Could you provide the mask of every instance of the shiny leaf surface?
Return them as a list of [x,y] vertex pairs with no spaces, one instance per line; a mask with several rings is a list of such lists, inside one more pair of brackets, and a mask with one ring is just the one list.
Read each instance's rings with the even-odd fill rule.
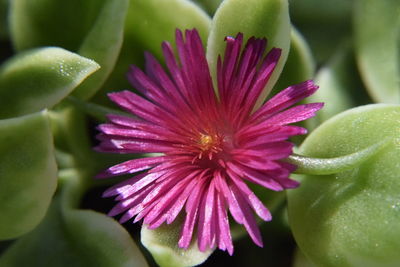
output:
[[398,78],[400,74],[400,40],[399,42],[400,33],[399,29],[400,25],[400,2],[396,0],[386,0],[382,1],[368,0],[357,0],[355,5],[354,12],[354,23],[356,51],[357,59],[362,77],[371,96],[376,102],[393,103],[400,103],[400,82]]
[[0,239],[8,239],[15,238],[32,230],[43,218],[51,201],[52,196],[56,189],[56,182],[57,168],[53,151],[53,142],[48,119],[46,111],[17,118],[4,120],[0,120],[0,214]]
[[0,118],[7,118],[22,115],[39,111],[43,109],[52,107],[65,97],[87,77],[99,68],[98,63],[63,49],[54,47],[49,47],[30,50],[18,54],[3,64],[0,69],[0,102],[2,107],[0,110]]
[[332,158],[356,152],[385,140],[389,140],[389,144],[355,168],[333,174],[321,176],[315,175],[300,175],[295,177],[301,180],[301,186],[297,189],[288,191],[289,221],[298,245],[304,254],[318,265],[325,266],[396,266],[400,264],[400,258],[398,252],[400,248],[400,226],[398,222],[400,217],[400,198],[398,193],[400,189],[399,169],[400,151],[399,141],[400,125],[399,119],[400,113],[400,105],[369,105],[349,110],[334,117],[327,121],[314,131],[303,143],[299,153],[311,157]]

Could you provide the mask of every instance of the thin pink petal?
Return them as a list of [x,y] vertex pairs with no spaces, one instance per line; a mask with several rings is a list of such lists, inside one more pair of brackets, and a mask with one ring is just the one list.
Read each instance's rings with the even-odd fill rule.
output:
[[264,123],[271,124],[279,125],[283,125],[297,122],[305,120],[315,116],[315,113],[322,108],[324,104],[322,103],[310,103],[312,104],[307,104],[296,106],[277,114],[270,118],[264,121]]
[[252,119],[253,120],[257,119],[264,116],[270,116],[289,107],[303,99],[313,94],[318,88],[311,79],[302,83],[295,85],[289,87],[279,93],[266,102],[262,107],[253,114]]
[[263,219],[265,221],[270,221],[272,218],[271,214],[268,210],[263,204],[257,197],[239,177],[233,173],[229,173],[231,178],[234,183],[242,193],[242,197],[246,199],[247,201],[252,207],[259,217]]
[[242,223],[245,227],[247,231],[252,239],[254,243],[261,247],[263,246],[263,244],[260,232],[254,217],[247,202],[243,197],[239,189],[232,183],[229,186],[231,193],[233,201],[235,202],[238,208],[238,211],[243,219]]
[[117,165],[115,165],[109,168],[103,172],[98,174],[95,178],[104,178],[119,175],[134,173],[148,169],[153,167],[161,163],[166,161],[170,157],[164,156],[159,156],[161,157],[156,157],[142,158],[130,160],[124,162]]
[[229,254],[232,255],[233,253],[233,249],[232,238],[230,232],[229,222],[227,214],[227,211],[224,198],[221,194],[217,194],[217,208],[218,214],[217,216],[218,220],[219,232],[219,248],[225,248],[227,249]]
[[215,207],[214,199],[215,195],[214,192],[215,190],[213,182],[210,183],[203,198],[201,205],[200,203],[198,234],[198,244],[199,250],[204,252],[209,247],[211,242],[213,238],[212,227],[212,215],[214,211]]
[[201,183],[194,189],[192,194],[190,195],[188,200],[186,204],[186,212],[187,212],[180,239],[178,243],[179,247],[184,248],[188,248],[190,244],[192,237],[193,231],[198,215],[199,204],[203,196],[204,187],[204,183],[205,182]]

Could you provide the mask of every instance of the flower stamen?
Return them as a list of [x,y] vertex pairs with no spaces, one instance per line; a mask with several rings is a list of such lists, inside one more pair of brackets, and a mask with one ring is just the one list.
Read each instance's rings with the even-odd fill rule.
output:
[[200,133],[200,136],[198,140],[198,146],[200,150],[198,157],[198,159],[202,159],[204,155],[207,155],[210,162],[213,158],[214,154],[218,154],[219,152],[223,151],[222,144],[223,138],[217,134],[206,134]]

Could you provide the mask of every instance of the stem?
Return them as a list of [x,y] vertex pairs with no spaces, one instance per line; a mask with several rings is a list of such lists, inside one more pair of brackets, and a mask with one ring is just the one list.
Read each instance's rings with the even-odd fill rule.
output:
[[294,173],[302,174],[319,175],[325,175],[337,173],[345,171],[356,167],[380,151],[389,144],[390,139],[388,138],[378,143],[377,143],[357,152],[342,156],[338,157],[330,158],[316,158],[293,154],[286,161],[293,164],[297,165],[298,167]]

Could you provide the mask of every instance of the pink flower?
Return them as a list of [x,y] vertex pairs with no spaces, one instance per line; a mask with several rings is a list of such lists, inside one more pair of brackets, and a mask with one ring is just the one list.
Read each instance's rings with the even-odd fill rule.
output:
[[228,210],[236,222],[244,226],[252,239],[257,245],[262,246],[262,239],[253,213],[267,221],[271,220],[270,212],[249,188],[247,183],[254,183],[275,191],[298,187],[298,182],[288,178],[296,167],[281,160],[291,155],[293,146],[287,139],[292,136],[307,133],[304,128],[287,125],[313,117],[323,104],[319,103],[291,106],[302,99],[314,93],[318,88],[311,80],[290,87],[277,94],[255,111],[255,104],[273,72],[281,53],[281,49],[273,48],[263,57],[267,43],[266,39],[250,38],[242,50],[243,35],[239,33],[235,38],[227,36],[224,60],[219,59],[217,69],[218,96],[216,96],[199,34],[196,30],[186,30],[186,41],[181,31],[176,30],[176,40],[179,62],[175,58],[173,50],[168,42],[164,42],[162,46],[168,74],[151,54],[146,53],[146,73],[133,66],[128,76],[130,81],[145,97],[126,91],[109,94],[110,99],[135,116],[108,115],[110,122],[99,126],[101,133],[98,138],[102,143],[96,148],[102,152],[125,153],[163,153],[157,156],[133,159],[114,166],[99,174],[99,178],[127,174],[135,174],[131,178],[104,191],[104,197],[116,196],[118,203],[110,212],[110,217],[122,213],[121,224],[134,217],[134,222],[141,220],[152,230],[164,223],[171,224],[181,212],[185,217],[178,246],[187,249],[196,231],[198,246],[201,251],[217,246],[232,255],[233,247],[228,218]]

